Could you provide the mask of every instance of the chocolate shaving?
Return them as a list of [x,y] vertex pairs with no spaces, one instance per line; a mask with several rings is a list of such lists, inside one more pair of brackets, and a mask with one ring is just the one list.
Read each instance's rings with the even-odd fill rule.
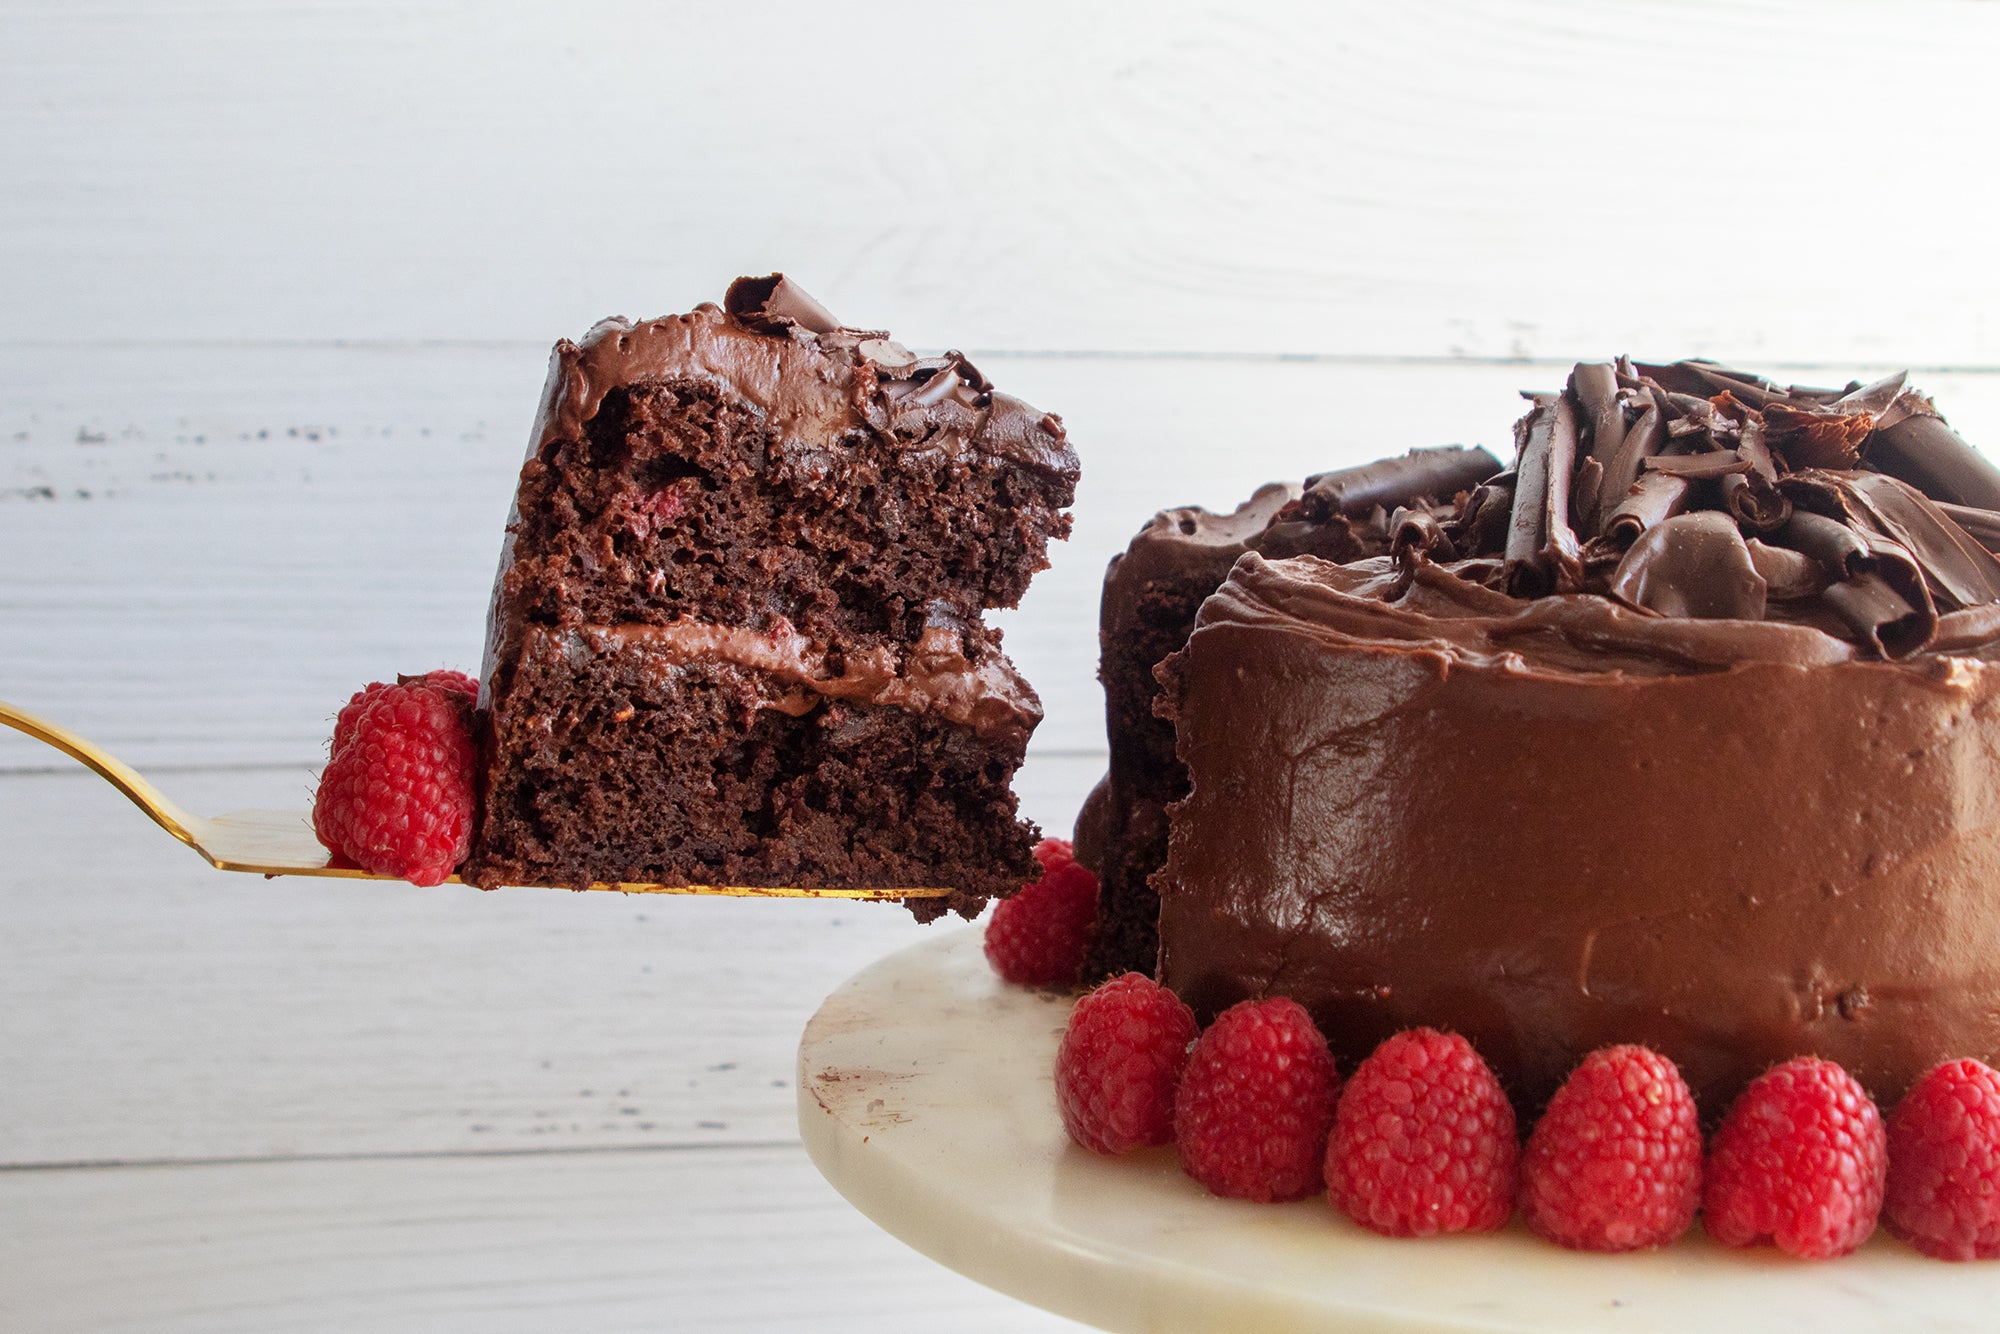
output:
[[1735,473],[1721,477],[1720,490],[1724,508],[1745,529],[1754,533],[1770,533],[1781,527],[1790,517],[1793,505],[1770,482],[1753,470],[1747,473]]
[[[1613,457],[1622,445],[1626,431],[1623,408],[1619,398],[1615,366],[1607,363],[1580,363],[1572,371],[1569,388],[1580,406],[1580,420],[1586,436],[1579,451],[1586,459],[1599,462]],[[1594,524],[1596,516],[1592,513],[1589,520]]]
[[795,326],[817,334],[831,333],[843,326],[828,310],[781,273],[776,273],[760,278],[740,277],[726,290],[724,310],[746,328],[759,333],[782,335]]
[[1655,456],[1644,461],[1647,469],[1689,479],[1707,479],[1752,471],[1752,463],[1732,450],[1720,450],[1699,454],[1680,454]]
[[1516,475],[1510,471],[1498,475],[1468,493],[1461,508],[1460,543],[1473,557],[1503,553],[1511,520]]
[[1516,423],[1517,483],[1505,554],[1508,591],[1516,596],[1533,597],[1576,587],[1581,578],[1580,545],[1569,522],[1569,489],[1576,456],[1577,432],[1574,412],[1566,396],[1538,399],[1528,415]]
[[1922,573],[1912,555],[1888,538],[1871,536],[1827,515],[1796,508],[1793,517],[1776,535],[1776,541],[1815,560],[1826,569],[1833,580],[1821,594],[1822,603],[1883,657],[1903,657],[1922,649],[1935,631],[1938,614]]
[[1595,535],[1596,520],[1604,474],[1604,467],[1597,458],[1585,458],[1578,467],[1573,480],[1570,510],[1572,525],[1585,536]]
[[1882,657],[1893,659],[1909,656],[1924,648],[1936,631],[1936,611],[1927,601],[1916,606],[1879,573],[1867,572],[1830,586],[1820,595],[1824,603]]
[[1633,484],[1625,497],[1606,519],[1603,529],[1604,537],[1628,547],[1647,529],[1682,511],[1685,507],[1691,484],[1688,479],[1664,472],[1648,472]]
[[1868,467],[1911,484],[1933,500],[2000,511],[2000,471],[1957,435],[1934,410],[1914,412],[1876,430],[1866,441],[1864,454]]
[[1709,619],[1763,620],[1768,588],[1735,524],[1725,515],[1711,510],[1671,517],[1643,532],[1626,553],[1609,580],[1608,595],[1628,605],[1660,615]]
[[1850,512],[1859,515],[1874,529],[1911,553],[1923,572],[1925,583],[1943,611],[2000,601],[2000,560],[1913,486],[1883,474],[1856,472],[1837,477],[1835,484],[1842,488]]
[[1860,462],[1860,447],[1873,428],[1873,414],[1864,413],[1843,415],[1802,410],[1782,402],[1772,402],[1762,409],[1766,442],[1792,469],[1852,469]]
[[1399,562],[1409,562],[1419,557],[1448,561],[1457,559],[1457,552],[1443,526],[1432,513],[1424,509],[1398,507],[1388,521],[1390,555]]
[[1501,471],[1498,460],[1482,447],[1447,446],[1415,449],[1403,456],[1309,477],[1297,506],[1300,516],[1319,523],[1334,514],[1361,518],[1378,507],[1390,508],[1423,497],[1449,501],[1460,492],[1477,486]]
[[1768,602],[1799,602],[1817,596],[1827,587],[1828,577],[1824,566],[1804,553],[1784,547],[1768,545],[1753,537],[1745,542],[1753,566],[1766,582]]
[[1599,501],[1600,515],[1595,526],[1599,532],[1607,532],[1610,520],[1607,508],[1615,510],[1644,472],[1644,459],[1658,454],[1665,444],[1664,417],[1658,399],[1648,391],[1644,395],[1644,405],[1638,418],[1628,430],[1616,455],[1607,463]]
[[2000,552],[2000,511],[1991,510],[1937,501],[1937,507],[1989,551]]

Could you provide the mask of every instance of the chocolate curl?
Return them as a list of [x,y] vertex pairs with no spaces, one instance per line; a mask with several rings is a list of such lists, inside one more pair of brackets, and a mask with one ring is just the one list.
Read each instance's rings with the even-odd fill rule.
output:
[[1713,393],[1726,393],[1754,408],[1759,408],[1783,396],[1776,386],[1760,377],[1708,362],[1690,361],[1679,364],[1696,377]]
[[1899,371],[1866,386],[1849,390],[1829,406],[1831,411],[1843,414],[1866,414],[1874,425],[1879,425],[1878,419],[1903,392],[1907,375],[1907,371]]
[[1944,502],[1937,502],[1937,508],[1949,517],[1990,552],[2000,552],[2000,511],[1996,511]]
[[1504,550],[1511,521],[1516,475],[1510,471],[1498,475],[1467,494],[1462,507],[1461,545],[1469,556],[1479,557],[1500,553]]
[[1860,463],[1860,447],[1873,428],[1874,418],[1869,412],[1846,415],[1804,410],[1782,402],[1772,402],[1762,409],[1766,443],[1794,469],[1852,469]]
[[1735,524],[1725,515],[1710,510],[1671,517],[1643,532],[1625,554],[1609,581],[1608,595],[1631,606],[1665,616],[1711,619],[1763,620],[1768,588]]
[[1746,415],[1739,428],[1737,446],[1738,454],[1751,462],[1754,472],[1766,482],[1775,481],[1778,475],[1778,468],[1774,457],[1764,437],[1764,427],[1760,416]]
[[1317,520],[1338,513],[1351,518],[1366,516],[1377,507],[1391,508],[1423,496],[1448,501],[1460,492],[1477,486],[1502,471],[1498,460],[1482,447],[1447,446],[1415,449],[1403,456],[1309,477],[1299,504]]
[[1934,598],[1946,611],[2000,601],[2000,560],[1914,487],[1891,476],[1863,472],[1842,475],[1835,479],[1850,512],[1857,513],[1874,529],[1913,555]]
[[[1885,418],[1894,416],[1900,408],[1909,414],[1879,426],[1866,441],[1863,452],[1868,467],[1913,485],[1933,500],[2000,511],[2000,471],[1956,434],[1925,400],[1908,394],[1900,396]],[[1903,400],[1919,399],[1921,410]]]
[[725,311],[745,327],[756,332],[783,336],[793,325],[818,334],[830,333],[843,326],[828,310],[781,273],[776,273],[760,278],[740,277],[727,290],[724,302]]
[[1767,600],[1771,602],[1796,602],[1818,596],[1828,585],[1827,571],[1820,563],[1801,552],[1783,547],[1768,545],[1754,537],[1745,542],[1752,564],[1767,584]]
[[1681,512],[1685,508],[1691,484],[1688,479],[1665,472],[1650,471],[1632,485],[1625,497],[1606,519],[1602,533],[1607,539],[1628,547],[1646,530]]
[[1661,455],[1644,460],[1648,470],[1693,480],[1711,479],[1731,474],[1743,474],[1752,471],[1752,464],[1732,450],[1717,450],[1704,453]]
[[1572,524],[1586,537],[1595,535],[1597,515],[1604,475],[1603,464],[1596,458],[1585,458],[1578,467],[1573,481],[1570,511]]
[[1723,506],[1742,528],[1752,533],[1771,533],[1783,526],[1791,516],[1793,504],[1754,469],[1749,472],[1723,476],[1720,485]]
[[1577,432],[1574,412],[1566,396],[1536,397],[1535,406],[1517,425],[1516,492],[1505,552],[1508,591],[1516,597],[1540,597],[1579,583],[1581,574],[1580,545],[1569,522],[1569,489],[1576,458]]
[[1414,562],[1416,556],[1453,562],[1457,557],[1456,549],[1439,521],[1428,510],[1399,507],[1389,519],[1390,551],[1393,560]]
[[1845,623],[1864,642],[1885,658],[1904,658],[1927,646],[1937,629],[1938,614],[1916,560],[1887,538],[1872,538],[1838,520],[1803,510],[1795,510],[1793,517],[1776,536],[1780,543],[1819,562],[1834,580],[1821,594],[1822,603]]
[[[1581,451],[1586,458],[1600,462],[1614,456],[1623,443],[1626,431],[1623,408],[1619,398],[1616,368],[1610,363],[1579,363],[1573,368],[1568,388],[1580,406],[1580,421],[1588,434]],[[1589,517],[1594,524],[1595,516],[1593,512]]]
[[1595,526],[1599,532],[1608,532],[1611,515],[1605,510],[1615,510],[1620,505],[1644,472],[1644,459],[1658,454],[1665,444],[1664,411],[1657,397],[1649,391],[1643,391],[1643,407],[1637,420],[1630,426],[1618,451],[1605,465],[1605,475],[1599,491],[1599,515]]

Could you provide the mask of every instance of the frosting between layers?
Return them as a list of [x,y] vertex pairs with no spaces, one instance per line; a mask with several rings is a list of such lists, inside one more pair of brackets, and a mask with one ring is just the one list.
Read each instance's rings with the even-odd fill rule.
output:
[[795,448],[841,449],[850,435],[867,429],[895,439],[909,450],[980,451],[1045,473],[1076,478],[1080,469],[1059,418],[996,390],[960,352],[920,358],[880,332],[841,327],[813,300],[778,274],[765,279],[740,279],[730,290],[727,309],[706,302],[690,313],[637,322],[619,318],[603,320],[576,343],[565,339],[554,348],[530,452],[559,439],[579,439],[610,390],[649,380],[694,379],[753,406]]
[[719,665],[761,677],[758,705],[800,717],[826,699],[936,714],[956,725],[970,727],[981,739],[1024,744],[1043,714],[1038,696],[1005,656],[995,651],[976,664],[964,655],[960,629],[948,623],[930,624],[906,651],[883,647],[839,655],[785,623],[763,631],[685,619],[663,624],[585,625],[571,629],[538,628],[539,633],[562,637],[581,651],[601,655],[632,648],[648,656],[647,671],[665,675],[692,665]]

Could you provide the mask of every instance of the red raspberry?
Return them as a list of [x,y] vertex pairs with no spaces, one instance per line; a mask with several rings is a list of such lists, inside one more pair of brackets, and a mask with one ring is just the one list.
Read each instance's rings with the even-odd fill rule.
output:
[[1095,875],[1075,862],[1070,842],[1046,838],[1033,849],[1043,872],[1038,880],[997,904],[986,928],[984,946],[987,957],[998,974],[1008,982],[1028,986],[1074,985],[1079,979],[1096,918],[1098,887]]
[[1514,1194],[1519,1153],[1513,1109],[1491,1070],[1463,1037],[1423,1027],[1399,1033],[1382,1043],[1350,1076],[1327,1151],[1325,1171],[1333,1204],[1357,1222],[1386,1236],[1415,1236],[1498,1229],[1508,1218]]
[[[418,676],[398,675],[398,685],[425,685],[462,695],[468,707],[476,703],[479,687],[477,680],[462,672],[441,669]],[[353,695],[338,715],[330,749],[330,756],[337,756],[352,736],[355,723],[364,707],[382,691],[390,687],[385,683],[375,682]]]
[[1176,1089],[1198,1029],[1192,1012],[1174,993],[1136,971],[1109,980],[1081,998],[1074,1009],[1057,1054],[1055,1071],[1058,1103],[1065,1127],[1075,1143],[1099,1153],[1121,1154],[1135,1148],[1165,1145],[1172,1141]]
[[1611,1252],[1668,1244],[1690,1228],[1702,1194],[1702,1143],[1695,1100],[1671,1059],[1640,1046],[1626,1045],[1590,1052],[1555,1095],[1530,1134],[1521,1162],[1520,1207],[1529,1229],[1560,1245],[1577,1250]]
[[2000,1073],[1978,1060],[1966,1059],[1944,1063],[1928,1072],[1905,1096],[1889,1118],[1886,1131],[1889,1166],[1883,1213],[1886,1228],[1927,1255],[1948,1260],[2000,1258]]
[[402,877],[422,886],[442,883],[468,853],[473,809],[474,754],[466,706],[460,694],[420,683],[377,688],[354,717],[350,736],[322,774],[314,806],[314,828],[322,844],[371,872]]
[[1853,1251],[1873,1232],[1883,1197],[1886,1168],[1885,1132],[1878,1111],[1864,1088],[1835,1062],[1803,1056],[1775,1067],[1751,1083],[1732,1105],[1713,1138],[1705,1170],[1703,1213],[1707,1232],[1724,1246],[1743,1247],[1769,1241],[1799,1258],[1829,1258]]
[[1265,1202],[1303,1198],[1321,1190],[1324,1148],[1333,1117],[1338,1081],[1328,1045],[1303,1007],[1282,997],[1240,1003],[1223,1012],[1197,1040],[1184,1072],[1175,1105],[1175,1133],[1182,1170],[1216,1195]]

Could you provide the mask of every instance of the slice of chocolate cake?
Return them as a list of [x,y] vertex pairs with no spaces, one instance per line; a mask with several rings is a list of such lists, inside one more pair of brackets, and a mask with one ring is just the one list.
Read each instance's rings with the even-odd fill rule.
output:
[[1078,858],[1100,876],[1100,916],[1085,974],[1090,981],[1125,971],[1154,972],[1158,899],[1148,880],[1166,862],[1168,829],[1165,806],[1187,795],[1187,773],[1175,754],[1175,728],[1154,714],[1157,664],[1186,644],[1200,606],[1221,585],[1240,556],[1252,550],[1271,558],[1310,554],[1345,562],[1387,550],[1394,510],[1412,505],[1448,518],[1455,496],[1499,472],[1498,460],[1482,448],[1445,447],[1310,477],[1303,486],[1269,483],[1229,515],[1189,506],[1156,514],[1107,568],[1100,611],[1100,678],[1105,689],[1110,768],[1085,805],[1075,835]]
[[558,343],[508,529],[489,623],[481,809],[467,878],[478,884],[636,882],[843,887],[952,887],[950,899],[911,901],[921,917],[952,908],[967,914],[1033,876],[1032,829],[1017,819],[1010,783],[1041,708],[980,618],[987,608],[1015,606],[1053,539],[1065,537],[1079,467],[1058,419],[997,392],[961,354],[919,358],[878,332],[846,328],[780,275],[734,283],[723,306],[640,323],[604,321],[578,343]]

